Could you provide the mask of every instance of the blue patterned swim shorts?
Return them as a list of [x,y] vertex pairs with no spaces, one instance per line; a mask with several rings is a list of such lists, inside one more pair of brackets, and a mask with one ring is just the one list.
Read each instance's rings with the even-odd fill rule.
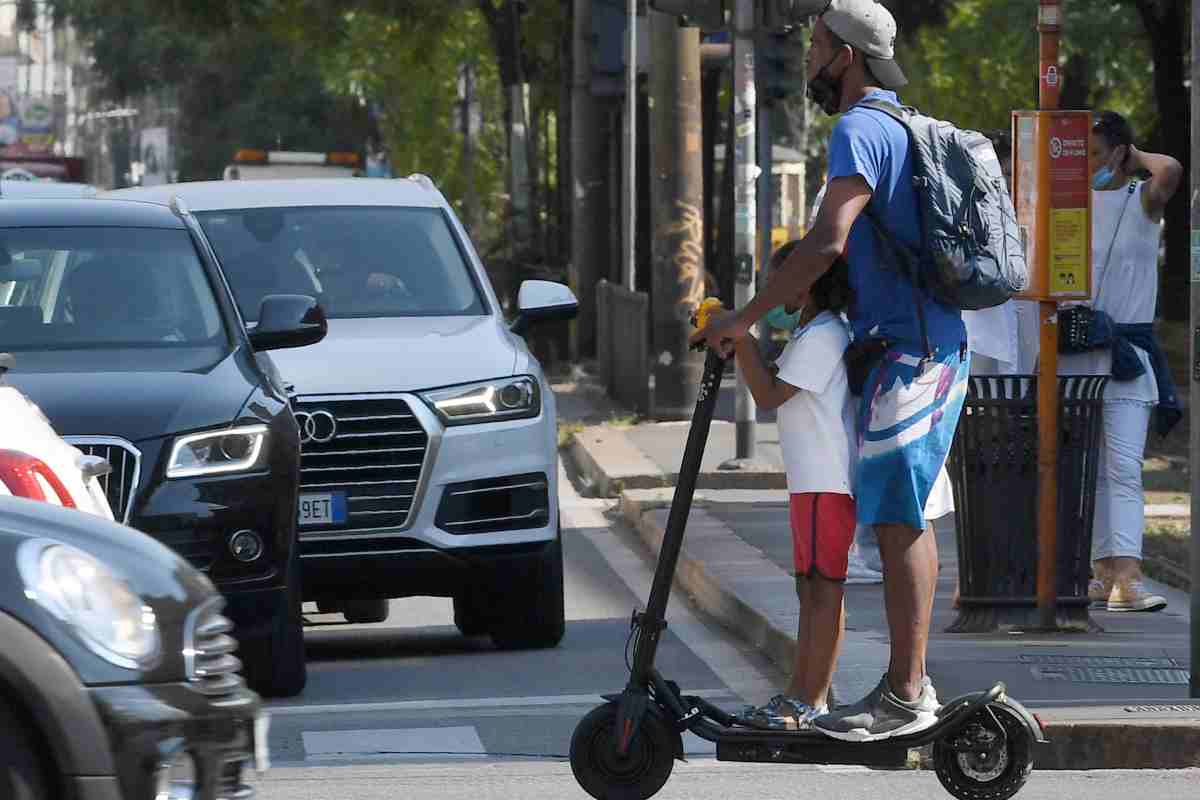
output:
[[858,412],[859,457],[856,470],[855,489],[858,522],[863,525],[902,524],[918,529],[925,528],[924,509],[932,488],[948,454],[966,396],[970,357],[965,348],[941,349],[923,363],[920,349],[893,347],[867,376]]

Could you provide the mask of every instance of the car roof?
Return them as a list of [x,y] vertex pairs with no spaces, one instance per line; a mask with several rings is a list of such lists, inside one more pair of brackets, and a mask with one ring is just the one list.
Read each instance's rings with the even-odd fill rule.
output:
[[229,210],[247,208],[325,206],[375,206],[384,205],[437,208],[446,207],[446,201],[429,180],[370,178],[317,178],[313,179],[279,179],[190,182],[115,190],[99,195],[104,198],[141,200],[166,204],[178,195],[191,211]]
[[0,180],[0,198],[84,198],[93,197],[99,192],[96,187],[86,183],[69,182],[8,180]]
[[185,228],[183,221],[167,206],[153,203],[94,199],[0,199],[0,228],[85,226],[92,227],[114,227]]

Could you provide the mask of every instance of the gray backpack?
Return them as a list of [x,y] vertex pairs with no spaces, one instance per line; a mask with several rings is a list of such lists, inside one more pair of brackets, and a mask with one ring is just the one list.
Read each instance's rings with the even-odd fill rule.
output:
[[925,288],[941,303],[962,309],[977,310],[1000,305],[1028,286],[1029,274],[1015,212],[993,145],[988,137],[921,114],[918,110],[873,97],[858,105],[887,114],[905,126],[912,149],[914,188],[918,198],[923,242],[917,251],[892,235],[868,207],[866,215],[904,273],[918,286]]

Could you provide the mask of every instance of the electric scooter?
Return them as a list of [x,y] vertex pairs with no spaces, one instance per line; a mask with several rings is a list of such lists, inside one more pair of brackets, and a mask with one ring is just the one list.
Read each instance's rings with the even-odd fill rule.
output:
[[[742,726],[734,716],[700,698],[683,694],[677,684],[661,676],[654,664],[658,642],[667,625],[665,613],[726,359],[709,350],[646,610],[632,614],[630,639],[634,648],[628,684],[620,694],[604,695],[605,703],[588,713],[576,726],[570,746],[570,762],[577,781],[596,800],[644,800],[659,791],[670,777],[675,759],[684,760],[682,733],[685,729],[715,744],[718,761],[854,765],[898,769],[908,766],[911,750],[931,744],[935,773],[949,793],[962,800],[1005,800],[1018,792],[1032,772],[1034,743],[1047,741],[1041,723],[1019,703],[1007,695],[1005,684],[996,682],[990,689],[961,696],[941,706],[938,724],[919,733],[866,743],[846,743],[813,730],[771,731]],[[691,322],[703,329],[708,312],[720,302],[707,299]]]

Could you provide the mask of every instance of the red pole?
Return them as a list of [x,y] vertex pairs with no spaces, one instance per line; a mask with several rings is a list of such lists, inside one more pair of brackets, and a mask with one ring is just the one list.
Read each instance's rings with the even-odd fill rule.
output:
[[[1038,383],[1038,426],[1039,434],[1038,467],[1039,488],[1038,501],[1038,557],[1037,588],[1040,628],[1057,629],[1057,521],[1058,397],[1057,391],[1058,349],[1057,302],[1053,300],[1039,302],[1040,348]],[[1061,0],[1039,0],[1038,19],[1039,47],[1039,109],[1052,110],[1058,108],[1061,83],[1058,62],[1062,14]],[[1040,203],[1049,202],[1044,193]]]

